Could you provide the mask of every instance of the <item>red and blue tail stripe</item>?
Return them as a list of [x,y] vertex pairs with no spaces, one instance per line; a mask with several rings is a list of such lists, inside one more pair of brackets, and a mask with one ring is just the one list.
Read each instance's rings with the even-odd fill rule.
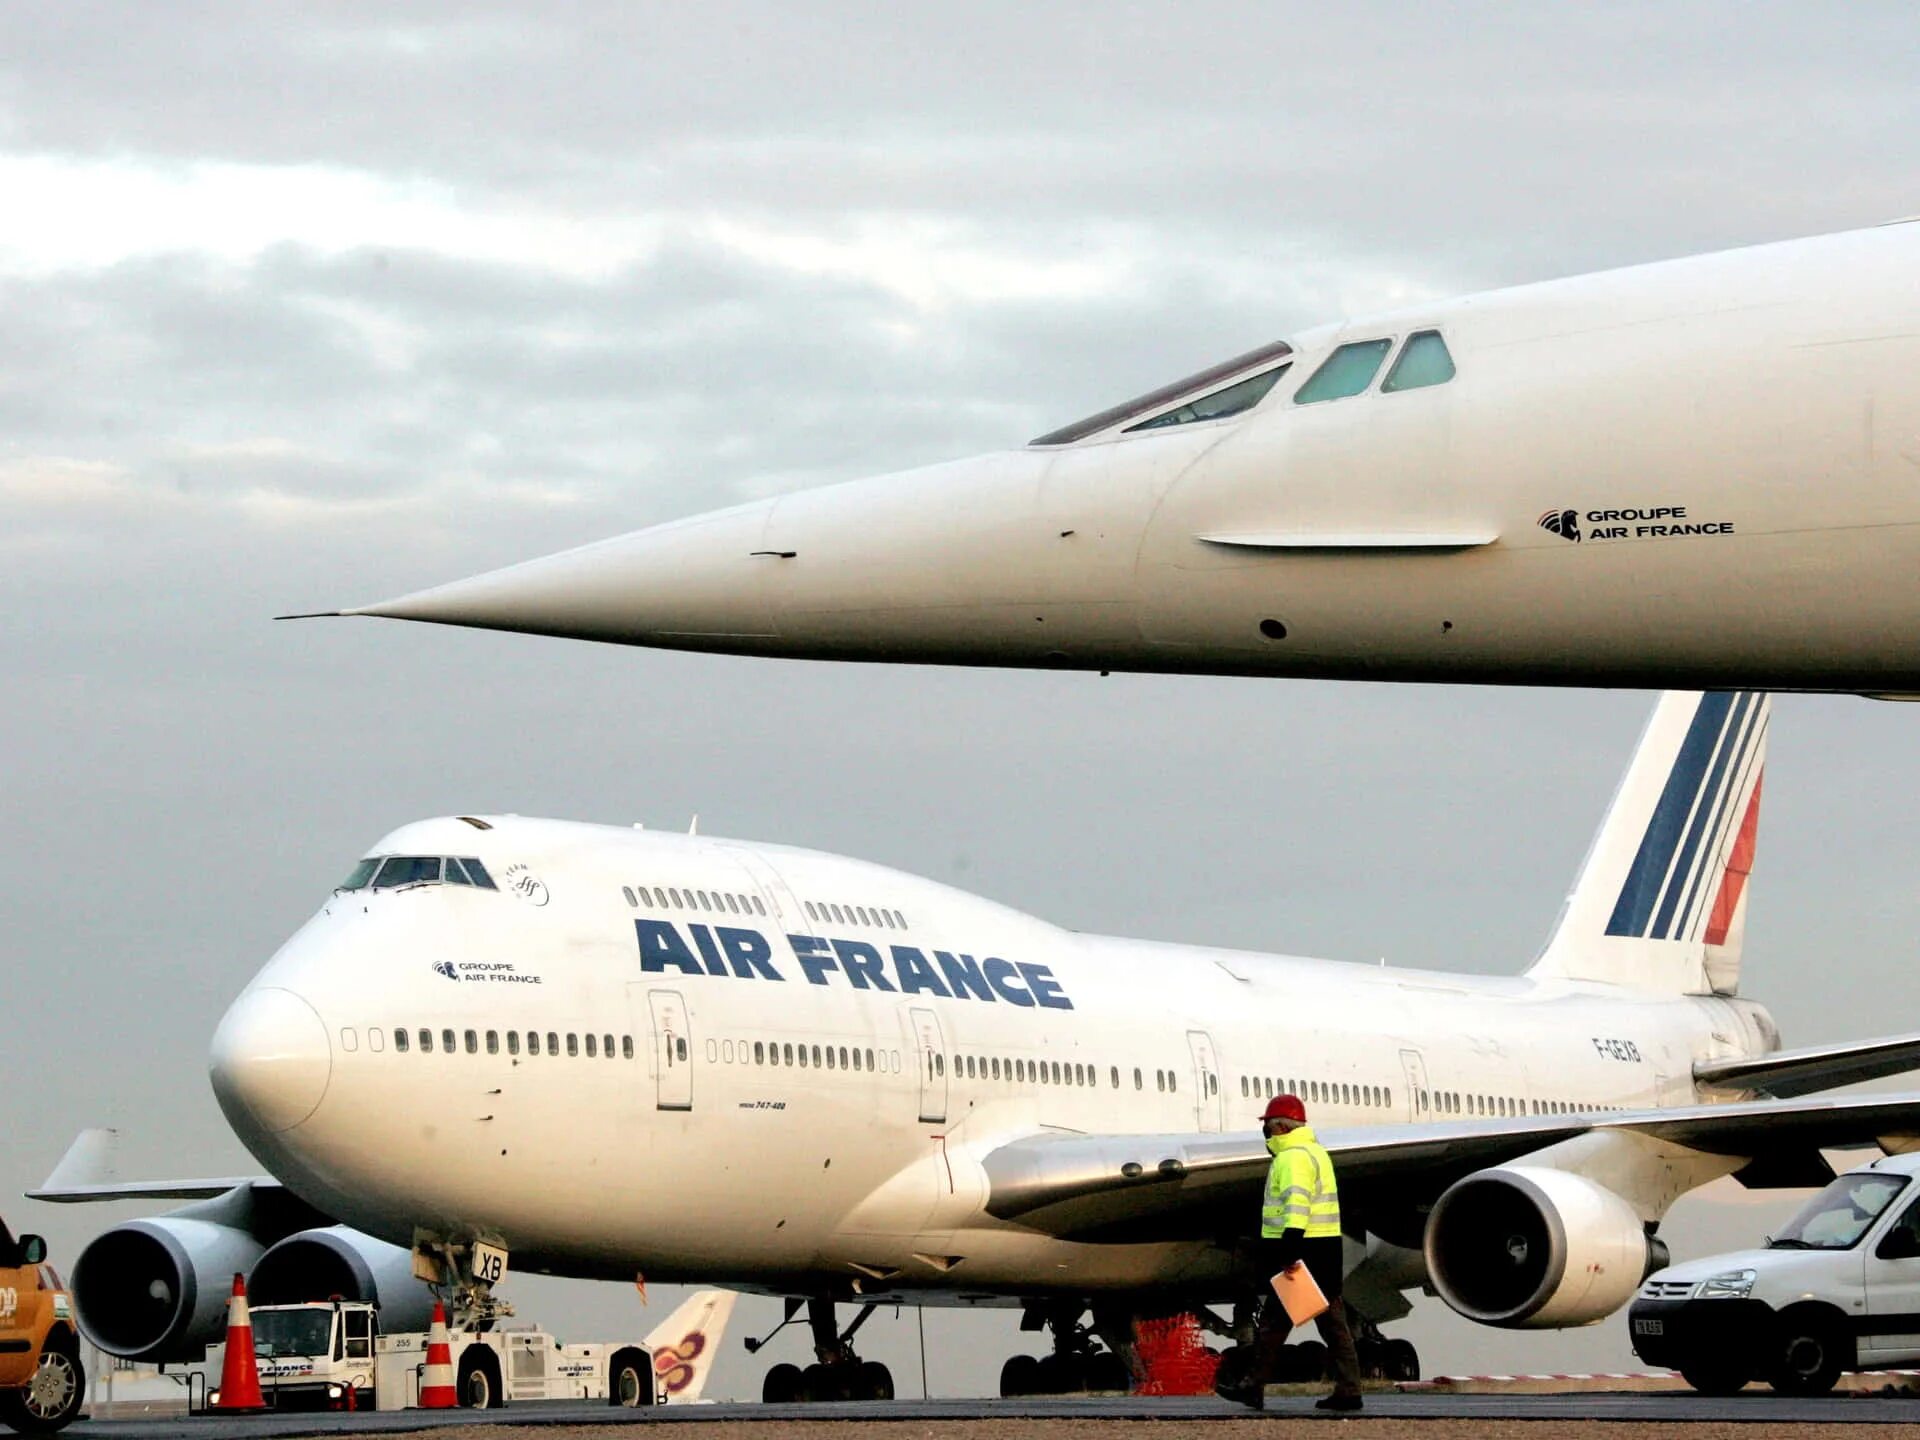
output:
[[[1703,695],[1649,821],[1606,928],[1606,935],[1687,941],[1702,939],[1702,928],[1724,935],[1751,860],[1751,832],[1757,825],[1759,771],[1769,708],[1757,692],[1714,692]],[[1738,823],[1741,832],[1729,848],[1729,828]],[[1740,852],[1743,841],[1748,854],[1742,866]]]

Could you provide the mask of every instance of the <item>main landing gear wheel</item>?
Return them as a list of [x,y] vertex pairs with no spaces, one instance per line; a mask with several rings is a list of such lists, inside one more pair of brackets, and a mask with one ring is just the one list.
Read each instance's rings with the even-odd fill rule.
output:
[[892,1401],[895,1397],[894,1381],[889,1368],[881,1362],[867,1361],[860,1364],[857,1377],[857,1399],[876,1401]]
[[784,1362],[773,1365],[768,1371],[763,1381],[762,1402],[770,1404],[789,1404],[802,1400],[803,1374],[799,1367],[790,1363]]
[[1009,1358],[1003,1365],[1000,1377],[1000,1394],[1002,1398],[1018,1398],[1041,1393],[1038,1388],[1040,1379],[1040,1360],[1032,1355],[1020,1354]]

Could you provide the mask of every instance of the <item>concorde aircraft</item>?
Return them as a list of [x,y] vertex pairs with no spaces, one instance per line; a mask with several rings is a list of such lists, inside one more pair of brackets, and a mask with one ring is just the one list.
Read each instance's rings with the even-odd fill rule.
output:
[[1766,1009],[1737,993],[1771,703],[1755,693],[1672,693],[1660,701],[1546,947],[1521,976],[1426,972],[1079,934],[934,882],[856,860],[781,846],[509,816],[456,816],[407,825],[381,840],[233,1002],[211,1045],[212,1082],[227,1119],[272,1178],[91,1185],[56,1175],[37,1197],[65,1200],[169,1195],[202,1203],[111,1229],[81,1254],[72,1277],[85,1329],[112,1354],[180,1359],[220,1333],[226,1277],[251,1268],[260,1287],[394,1297],[423,1269],[483,1314],[502,1266],[589,1277],[716,1283],[788,1297],[814,1328],[816,1364],[768,1371],[769,1399],[881,1392],[835,1312],[846,1302],[1018,1306],[1053,1330],[1054,1355],[1008,1361],[1009,1392],[1124,1380],[1130,1320],[1202,1306],[1217,1322],[1259,1282],[1245,1255],[1269,1158],[1254,1126],[1267,1096],[1298,1092],[1340,1165],[1350,1287],[1373,1363],[1406,1374],[1418,1359],[1375,1327],[1407,1312],[1403,1290],[1426,1282],[1468,1320],[1501,1327],[1581,1326],[1615,1312],[1663,1255],[1657,1225],[1680,1193],[1728,1173],[1754,1186],[1815,1184],[1831,1176],[1818,1147],[1886,1142],[1920,1129],[1920,1097],[1792,1098],[1920,1065],[1920,1036],[1785,1052]]
[[1920,686],[1920,330],[1920,224],[1905,223],[1495,291],[1326,325],[1264,347],[1003,452],[724,509],[347,612],[670,648],[847,660],[1489,683],[1743,686],[1912,696]]

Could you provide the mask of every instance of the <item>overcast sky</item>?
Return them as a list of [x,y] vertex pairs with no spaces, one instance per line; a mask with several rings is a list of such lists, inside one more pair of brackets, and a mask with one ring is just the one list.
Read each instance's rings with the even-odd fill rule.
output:
[[[1541,940],[1652,698],[1648,695],[864,668],[677,655],[377,622],[270,623],[275,613],[365,602],[742,498],[999,447],[1302,326],[1424,297],[1871,223],[1920,211],[1920,20],[1910,5],[1118,5],[468,4],[455,6],[11,5],[0,15],[0,904],[7,1000],[0,1194],[19,1196],[85,1124],[119,1125],[130,1171],[186,1175],[250,1169],[205,1085],[206,1039],[232,995],[382,832],[431,813],[508,811],[678,827],[834,849],[956,882],[1078,928],[1458,969],[1518,970]],[[1920,1028],[1910,797],[1920,779],[1919,714],[1857,700],[1786,698],[1777,708],[1744,984],[1800,1043]],[[1423,1301],[1410,1327],[1431,1368],[1627,1365],[1624,1322],[1552,1337],[1490,1335]],[[935,1390],[986,1389],[1016,1338],[1010,1318],[929,1319]],[[650,1328],[619,1286],[534,1289],[537,1315],[570,1337]],[[1757,1236],[1775,1212],[1686,1201],[1670,1225],[1682,1254]],[[11,1199],[8,1218],[52,1235],[63,1263],[117,1210],[58,1210]],[[864,1332],[910,1393],[912,1316]],[[719,1387],[756,1395],[761,1367],[729,1344]]]

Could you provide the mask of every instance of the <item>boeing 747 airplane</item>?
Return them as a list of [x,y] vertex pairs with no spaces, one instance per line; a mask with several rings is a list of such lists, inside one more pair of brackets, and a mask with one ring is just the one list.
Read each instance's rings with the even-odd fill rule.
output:
[[1920,312],[1920,224],[1905,223],[1537,284],[1331,323],[1262,347],[1001,453],[739,505],[347,612],[659,647],[846,660],[1488,683],[1741,686],[1912,696],[1920,687]]
[[850,1394],[868,1382],[835,1308],[846,1303],[1017,1306],[1054,1331],[1053,1357],[1009,1361],[1007,1389],[1061,1388],[1122,1373],[1133,1318],[1240,1304],[1259,1283],[1246,1254],[1268,1158],[1253,1120],[1268,1096],[1298,1092],[1340,1166],[1352,1300],[1377,1363],[1411,1370],[1411,1348],[1378,1335],[1424,1283],[1469,1321],[1504,1327],[1580,1326],[1615,1312],[1664,1256],[1658,1225],[1681,1193],[1729,1173],[1750,1185],[1812,1185],[1830,1176],[1820,1147],[1887,1143],[1920,1130],[1916,1097],[1801,1098],[1920,1064],[1920,1036],[1785,1052],[1766,1009],[1737,993],[1771,707],[1763,694],[1681,692],[1661,700],[1543,953],[1517,976],[1427,972],[1073,933],[980,897],[870,863],[783,846],[510,816],[456,816],[407,825],[378,842],[234,1002],[212,1039],[211,1076],[221,1107],[268,1177],[119,1184],[56,1175],[37,1199],[182,1197],[198,1204],[110,1229],[78,1258],[73,1285],[88,1335],[117,1356],[177,1360],[218,1336],[232,1272],[287,1290],[393,1298],[425,1276],[482,1315],[508,1267],[574,1276],[714,1283],[786,1297],[812,1324],[817,1364],[769,1371],[768,1396]]

